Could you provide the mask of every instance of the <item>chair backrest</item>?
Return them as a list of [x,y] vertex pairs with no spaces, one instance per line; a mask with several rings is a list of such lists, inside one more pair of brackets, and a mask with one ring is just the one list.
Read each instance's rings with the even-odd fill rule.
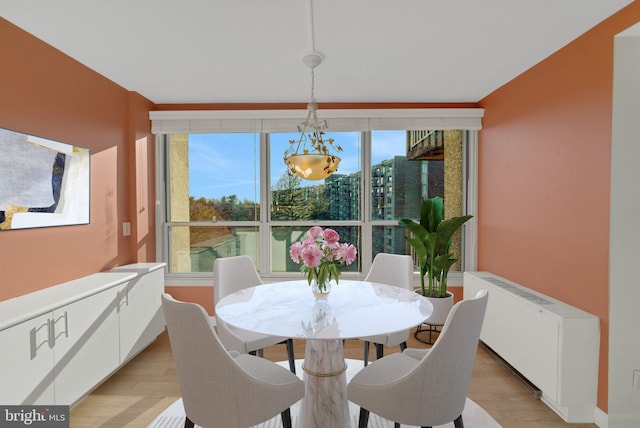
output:
[[[273,410],[269,403],[264,402],[265,398],[278,392],[271,390],[261,391],[266,386],[265,382],[255,379],[239,366],[234,359],[225,349],[217,336],[205,310],[199,304],[176,301],[171,295],[164,293],[162,297],[162,304],[186,414],[195,424],[205,427],[229,427],[252,426],[265,420],[260,415]],[[252,403],[255,398],[258,402]]]
[[367,281],[392,285],[411,290],[413,287],[413,259],[408,255],[401,255],[385,253],[378,253],[374,259],[371,267],[365,279]]
[[214,301],[216,305],[220,299],[227,295],[245,288],[263,284],[263,283],[250,256],[245,255],[235,256],[215,259],[213,267]]
[[[411,373],[397,382],[393,396],[398,417],[397,421],[405,424],[421,426],[433,426],[447,424],[461,415],[466,401],[467,393],[487,304],[488,295],[486,290],[480,290],[474,298],[461,301],[454,305],[449,314],[438,338],[430,350]],[[415,403],[416,397],[420,403]]]
[[[233,391],[237,388],[233,383],[235,375],[238,371],[230,356],[220,342],[208,319],[208,315],[201,306],[196,304],[176,301],[173,297],[165,293],[162,297],[162,304],[182,395],[185,410],[190,419],[199,425],[204,421],[208,421],[213,407],[220,410],[214,410],[212,414],[222,414],[232,410],[226,406],[235,406],[224,397],[229,395],[229,391]],[[239,407],[236,411],[243,412]]]

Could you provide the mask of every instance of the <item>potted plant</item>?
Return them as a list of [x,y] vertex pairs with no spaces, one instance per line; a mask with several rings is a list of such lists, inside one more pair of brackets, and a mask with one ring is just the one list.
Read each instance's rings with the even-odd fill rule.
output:
[[[468,215],[456,217],[444,220],[444,206],[442,198],[436,197],[424,200],[420,208],[420,219],[419,224],[411,219],[404,218],[399,220],[399,224],[407,228],[413,236],[404,237],[416,252],[420,269],[420,291],[423,296],[438,297],[445,297],[447,292],[447,275],[449,270],[457,261],[450,252],[453,234],[465,223],[474,216]],[[428,281],[428,288],[425,284],[425,275]]]
[[[450,302],[440,311],[434,303],[434,316],[430,317],[429,324],[442,325],[448,313],[447,306],[450,310],[453,300],[452,296],[447,290],[447,276],[450,269],[458,260],[450,252],[453,234],[465,223],[474,216],[468,215],[454,217],[444,220],[444,206],[442,198],[434,197],[423,201],[420,208],[420,219],[419,223],[413,220],[404,218],[399,220],[399,224],[407,228],[411,235],[405,238],[415,251],[418,260],[420,271],[420,287],[419,292],[426,297],[440,299],[449,297]],[[425,276],[428,280],[425,285]]]

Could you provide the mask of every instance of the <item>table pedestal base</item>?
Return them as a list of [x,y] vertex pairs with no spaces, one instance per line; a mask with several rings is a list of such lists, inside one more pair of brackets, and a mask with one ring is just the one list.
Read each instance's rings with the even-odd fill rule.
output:
[[305,395],[303,399],[299,422],[299,426],[307,428],[337,428],[350,427],[349,409],[346,390],[346,363],[344,359],[343,340],[307,340],[303,365],[305,388]]

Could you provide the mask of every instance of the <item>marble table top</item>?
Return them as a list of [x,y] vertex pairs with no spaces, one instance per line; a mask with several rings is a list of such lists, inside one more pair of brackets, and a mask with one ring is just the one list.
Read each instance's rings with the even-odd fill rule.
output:
[[389,285],[360,281],[342,280],[337,284],[333,283],[329,297],[325,300],[316,300],[306,280],[271,283],[245,289],[229,295],[220,300],[216,308],[216,314],[230,325],[258,333],[294,338],[309,339],[345,339],[392,333],[414,327],[420,324],[431,315],[433,308],[429,300],[414,292]]

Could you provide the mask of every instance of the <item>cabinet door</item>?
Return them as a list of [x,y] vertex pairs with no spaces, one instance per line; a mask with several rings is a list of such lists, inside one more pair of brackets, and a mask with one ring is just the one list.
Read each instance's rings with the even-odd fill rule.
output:
[[106,290],[60,308],[54,311],[54,329],[55,343],[53,348],[55,357],[55,405],[71,405],[91,390],[119,366],[119,331],[117,311],[118,286]]
[[35,404],[50,405],[54,404],[54,357],[53,352],[49,345],[49,327],[52,317],[52,313],[48,313],[9,328],[0,332],[0,396],[0,403],[6,405]]
[[161,308],[161,295],[164,289],[164,274],[162,270],[157,270],[139,276],[133,280],[122,290],[119,309],[120,313],[120,360],[122,364],[135,356],[155,339],[164,329],[165,323]]

